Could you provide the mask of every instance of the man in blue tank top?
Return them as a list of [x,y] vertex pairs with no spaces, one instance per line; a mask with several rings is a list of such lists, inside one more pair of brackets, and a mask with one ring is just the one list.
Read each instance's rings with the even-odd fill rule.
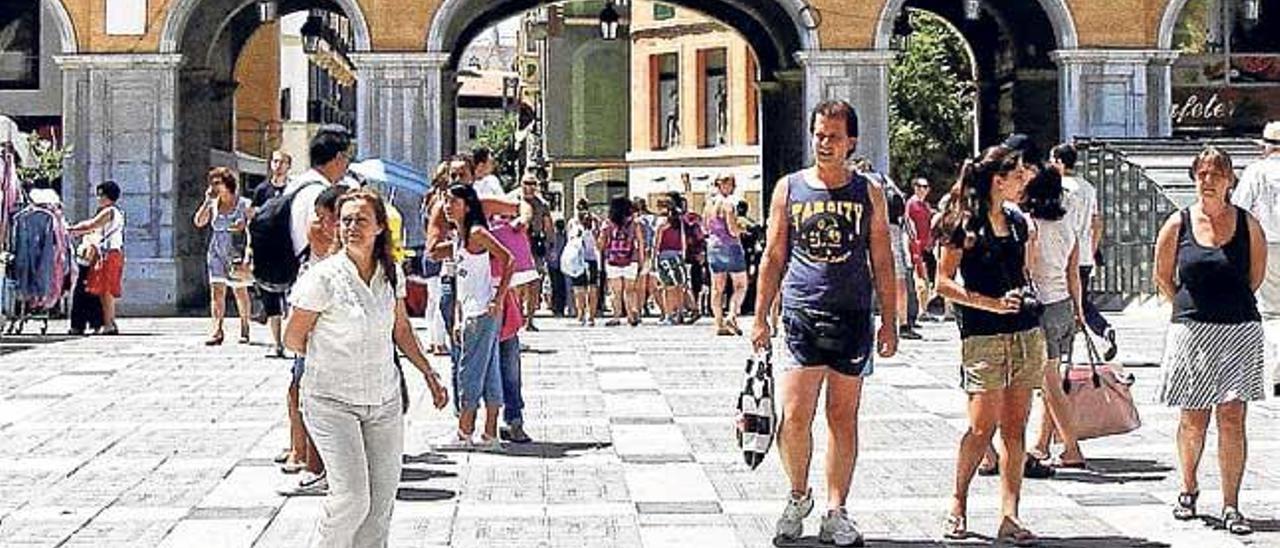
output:
[[[758,351],[771,345],[767,314],[781,290],[785,347],[781,353],[779,390],[783,410],[778,440],[780,455],[792,487],[788,504],[777,525],[776,540],[793,541],[803,534],[803,520],[814,506],[807,480],[812,451],[811,426],[819,393],[825,381],[827,388],[826,413],[831,434],[826,462],[828,511],[822,519],[819,540],[842,546],[862,546],[862,537],[844,509],[857,457],[857,419],[863,378],[873,371],[873,343],[878,339],[878,355],[890,358],[896,351],[895,278],[883,188],[847,168],[845,161],[857,146],[857,115],[846,101],[827,101],[818,105],[810,115],[812,146],[816,156],[816,166],[788,175],[778,182],[771,200],[766,245],[759,276],[752,341]],[[884,304],[878,334],[874,333],[872,283],[880,302]]]

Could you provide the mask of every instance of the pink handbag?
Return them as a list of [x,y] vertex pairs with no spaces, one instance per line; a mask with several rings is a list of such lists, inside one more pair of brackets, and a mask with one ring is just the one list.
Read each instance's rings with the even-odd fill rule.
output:
[[1063,368],[1063,389],[1066,394],[1070,411],[1073,416],[1077,438],[1084,440],[1131,432],[1141,426],[1141,421],[1130,390],[1134,380],[1132,375],[1125,372],[1117,366],[1102,364],[1091,335],[1084,332],[1089,358],[1088,365],[1068,365]]

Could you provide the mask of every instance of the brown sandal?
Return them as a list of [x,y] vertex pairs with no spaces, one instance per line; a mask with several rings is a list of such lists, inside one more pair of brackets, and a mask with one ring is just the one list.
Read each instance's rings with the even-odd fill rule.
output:
[[1039,543],[1039,538],[1030,531],[1021,525],[1016,519],[1007,516],[1002,519],[997,535],[996,543],[1005,543],[1020,547],[1037,546]]

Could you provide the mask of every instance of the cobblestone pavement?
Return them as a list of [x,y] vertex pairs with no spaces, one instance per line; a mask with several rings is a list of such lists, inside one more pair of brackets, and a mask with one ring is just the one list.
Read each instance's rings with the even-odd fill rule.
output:
[[[581,328],[546,318],[539,333],[527,334],[524,367],[529,431],[538,442],[502,454],[430,453],[428,441],[450,431],[451,415],[427,409],[421,378],[409,376],[415,403],[407,418],[406,467],[393,525],[393,546],[674,546],[689,547],[768,546],[788,487],[775,453],[754,473],[741,464],[732,436],[733,400],[748,347],[742,338],[711,338],[710,327]],[[284,400],[289,364],[263,358],[265,346],[203,347],[204,322],[195,319],[123,320],[123,337],[64,340],[5,339],[0,355],[0,546],[296,546],[304,543],[322,509],[320,498],[281,498],[274,491],[297,478],[280,474],[270,460],[286,443]],[[924,341],[906,343],[900,356],[879,363],[864,392],[859,463],[849,507],[873,546],[941,546],[941,522],[948,503],[956,444],[966,422],[956,380],[957,336],[951,324],[928,324]],[[1107,547],[1176,545],[1201,548],[1242,545],[1209,522],[1174,522],[1168,510],[1178,491],[1173,455],[1176,413],[1155,404],[1163,323],[1157,315],[1116,317],[1123,343],[1120,357],[1138,377],[1136,391],[1145,425],[1132,435],[1085,442],[1092,470],[1025,482],[1024,520],[1052,546]],[[1271,400],[1249,409],[1250,457],[1241,503],[1259,531],[1242,544],[1280,547],[1280,406]],[[997,481],[979,477],[972,488],[970,527],[989,536],[996,529]],[[1203,470],[1201,510],[1209,516],[1221,511],[1214,436],[1210,438]],[[813,478],[820,478],[826,427],[818,420]],[[817,531],[817,510],[805,525],[810,535]],[[255,325],[254,337],[264,339],[266,330]],[[989,538],[959,544],[983,545]]]

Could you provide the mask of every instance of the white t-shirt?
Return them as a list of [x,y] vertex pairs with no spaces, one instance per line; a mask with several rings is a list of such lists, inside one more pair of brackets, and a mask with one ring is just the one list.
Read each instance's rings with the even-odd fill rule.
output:
[[1062,185],[1067,194],[1064,204],[1072,225],[1077,231],[1080,248],[1079,257],[1079,267],[1090,267],[1095,266],[1093,250],[1094,246],[1092,238],[1092,221],[1094,216],[1100,215],[1099,203],[1096,189],[1092,183],[1076,175],[1062,176]]
[[[321,174],[315,170],[309,170],[302,175],[291,180],[284,192],[292,192],[297,188],[308,185],[297,192],[291,204],[290,221],[291,235],[295,256],[299,255],[307,247],[309,228],[316,219],[315,204],[322,191],[330,186],[330,182]],[[322,184],[309,184],[314,182],[319,182]]]
[[[317,217],[315,206],[320,194],[332,184],[318,171],[312,169],[299,176],[292,179],[284,191],[289,192],[303,185],[310,185],[297,192],[291,205],[290,220],[291,237],[295,256],[300,254],[309,244],[308,235],[311,224],[316,221]],[[357,182],[349,178],[343,178],[338,184],[354,189],[360,187]],[[319,181],[319,185],[310,183]]]
[[404,276],[397,271],[395,289],[388,283],[381,265],[377,266],[369,284],[360,279],[356,266],[346,253],[338,253],[312,265],[295,283],[288,299],[292,306],[320,314],[307,341],[306,370],[301,387],[304,395],[329,397],[352,405],[381,405],[399,397],[399,375],[394,365],[392,336],[397,300],[406,297]]
[[1037,242],[1037,256],[1032,266],[1032,277],[1037,289],[1038,298],[1045,304],[1051,304],[1071,298],[1066,270],[1069,264],[1070,254],[1078,239],[1078,232],[1069,213],[1060,220],[1028,219],[1036,226]]
[[484,197],[493,196],[500,197],[504,195],[504,191],[500,180],[495,174],[490,174],[474,182],[473,186],[479,197]]
[[1272,155],[1271,157],[1252,163],[1245,169],[1232,195],[1232,203],[1248,211],[1258,220],[1266,236],[1267,242],[1274,244],[1280,243],[1280,155]]

